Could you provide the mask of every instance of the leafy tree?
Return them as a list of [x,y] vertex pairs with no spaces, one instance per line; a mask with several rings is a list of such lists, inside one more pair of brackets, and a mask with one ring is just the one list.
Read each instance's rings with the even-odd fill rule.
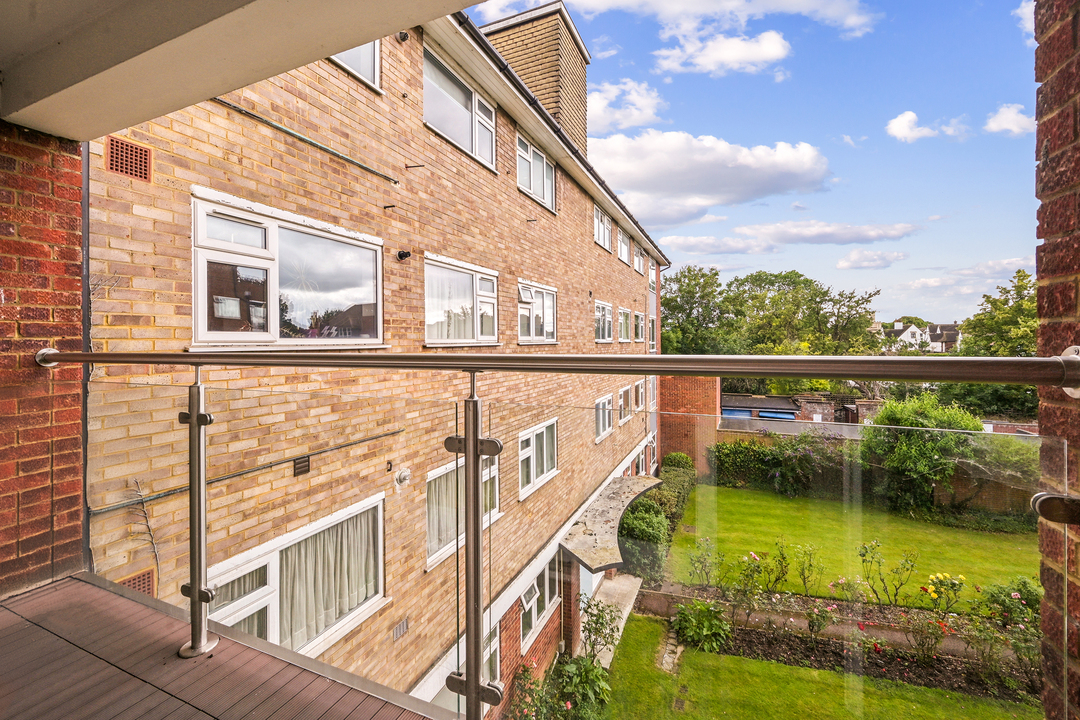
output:
[[918,328],[925,328],[931,323],[917,316],[912,316],[906,315],[898,318],[893,322],[900,322],[906,327],[910,325],[913,325]]
[[[1037,353],[1036,336],[1038,325],[1036,302],[1036,283],[1032,275],[1021,269],[1014,274],[1009,287],[998,286],[998,296],[984,295],[979,311],[961,325],[962,339],[958,352],[961,356],[1034,357]],[[940,399],[946,403],[956,403],[983,417],[994,416],[1023,419],[1036,417],[1038,407],[1038,398],[1035,385],[993,385],[966,383],[942,383],[938,388]]]
[[863,441],[864,460],[885,470],[884,480],[874,491],[884,495],[889,507],[894,510],[907,511],[918,508],[932,509],[934,488],[937,483],[951,489],[950,479],[956,470],[958,460],[971,460],[976,456],[972,436],[958,432],[941,432],[942,429],[950,430],[982,431],[982,425],[978,418],[958,406],[942,406],[935,395],[927,393],[901,401],[888,400],[874,419],[871,427],[866,429]]
[[663,276],[661,284],[661,305],[664,318],[664,327],[661,334],[661,347],[665,354],[732,354],[723,334],[725,328],[727,311],[722,283],[717,270],[688,264],[673,274]]

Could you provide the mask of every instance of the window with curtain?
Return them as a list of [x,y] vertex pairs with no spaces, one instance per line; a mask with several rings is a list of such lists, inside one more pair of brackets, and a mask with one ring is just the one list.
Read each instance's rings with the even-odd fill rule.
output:
[[311,654],[322,652],[319,643],[333,643],[336,633],[350,627],[350,619],[362,616],[365,607],[382,596],[382,508],[380,495],[379,502],[351,515],[325,526],[325,520],[316,522],[316,529],[294,531],[239,556],[228,563],[235,569],[218,572],[211,568],[211,580],[219,586],[209,609],[211,619],[290,649]]
[[631,342],[631,325],[632,311],[620,308],[619,311],[619,342]]
[[[464,516],[465,498],[464,465],[463,460],[435,471],[428,478],[426,503],[427,519],[427,550],[429,561],[439,561],[456,546],[456,542],[464,533]],[[498,511],[498,460],[494,457],[483,457],[481,465],[481,491],[485,526],[496,519]]]
[[488,274],[471,269],[452,267],[441,263],[425,262],[425,304],[426,340],[430,343],[451,343],[456,344],[472,342],[484,343],[497,341],[497,280],[494,273]]

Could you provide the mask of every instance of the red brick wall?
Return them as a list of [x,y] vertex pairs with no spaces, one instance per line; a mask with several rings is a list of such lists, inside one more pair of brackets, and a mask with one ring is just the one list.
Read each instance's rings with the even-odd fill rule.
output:
[[[1077,4],[1071,0],[1037,0],[1035,11],[1036,49],[1035,78],[1039,84],[1036,107],[1038,126],[1036,141],[1037,160],[1036,193],[1041,203],[1037,236],[1044,242],[1037,248],[1039,335],[1039,356],[1058,355],[1068,346],[1080,344],[1080,320],[1076,297],[1080,265],[1080,147],[1077,122],[1077,98],[1080,87],[1080,55],[1077,51],[1076,25],[1080,15]],[[1080,579],[1072,552],[1068,569],[1064,562],[1064,543],[1060,527],[1040,522],[1041,578],[1046,591],[1043,607],[1043,661],[1046,680],[1043,699],[1047,718],[1076,717],[1076,694],[1067,703],[1062,692],[1062,604],[1066,572],[1070,597],[1080,590]],[[1040,387],[1039,425],[1042,433],[1068,440],[1070,481],[1075,481],[1080,437],[1080,404],[1055,388]],[[1073,638],[1080,637],[1080,602],[1070,602],[1068,663],[1070,691],[1080,686],[1080,676],[1074,669],[1079,653]],[[1062,477],[1063,456],[1054,448],[1043,448],[1043,474],[1052,489]],[[1075,528],[1069,531],[1069,547],[1075,546]]]
[[671,452],[683,452],[693,458],[699,474],[707,472],[705,452],[707,446],[715,443],[716,426],[721,412],[721,398],[720,381],[716,378],[682,377],[660,377],[659,382],[660,441],[659,456],[661,460]]
[[45,345],[75,352],[82,349],[82,308],[81,165],[79,145],[0,121],[0,597],[83,569],[81,367],[73,366],[52,370],[38,367],[32,354]]

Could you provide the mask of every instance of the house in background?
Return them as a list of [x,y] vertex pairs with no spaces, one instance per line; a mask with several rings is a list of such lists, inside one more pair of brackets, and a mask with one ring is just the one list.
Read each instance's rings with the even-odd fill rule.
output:
[[905,324],[901,322],[895,322],[891,328],[883,328],[881,332],[885,346],[894,349],[921,349],[929,340],[925,329],[919,328],[912,324]]
[[946,353],[956,349],[962,340],[962,333],[960,328],[960,324],[954,322],[950,324],[932,324],[928,325],[925,331],[928,339],[930,352],[939,353]]
[[[658,352],[658,276],[666,257],[585,159],[587,49],[558,1],[478,29],[465,15],[441,18],[93,141],[89,144],[91,343],[96,352],[279,351],[562,353],[648,354]],[[447,452],[442,441],[456,432],[457,402],[469,394],[465,377],[400,372],[247,368],[210,373],[208,451],[210,580],[219,587],[210,618],[425,700],[454,706],[444,678],[460,665],[461,459]],[[596,592],[603,575],[560,548],[568,529],[620,476],[649,474],[656,466],[656,378],[497,375],[479,377],[486,433],[503,441],[504,451],[484,464],[486,609],[484,663],[488,679],[509,683],[523,660],[547,666],[559,647],[576,648],[580,632],[576,596],[581,587]],[[91,514],[89,542],[97,574],[180,605],[186,576],[185,429],[174,422],[192,375],[187,368],[111,367],[96,369],[88,398],[87,496]]]

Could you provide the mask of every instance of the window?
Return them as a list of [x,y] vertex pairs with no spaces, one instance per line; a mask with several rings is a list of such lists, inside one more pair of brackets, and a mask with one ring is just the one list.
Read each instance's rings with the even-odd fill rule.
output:
[[635,244],[634,249],[634,268],[638,273],[643,274],[645,273],[645,254],[641,247]]
[[611,432],[613,425],[613,395],[608,395],[596,401],[594,405],[595,417],[595,438],[598,443]]
[[[266,345],[377,344],[381,341],[381,242],[377,239],[246,201],[244,210],[224,204],[195,199],[194,204],[194,326],[196,343],[242,343]],[[220,200],[242,202],[223,194],[205,191]]]
[[519,436],[519,456],[520,468],[519,477],[520,499],[524,499],[557,473],[557,420],[553,420],[530,429]]
[[620,425],[629,420],[633,413],[632,398],[632,385],[621,389],[619,395],[619,417]]
[[634,340],[637,342],[643,342],[645,338],[645,317],[643,313],[634,313]]
[[523,342],[555,342],[557,338],[556,333],[556,293],[554,289],[528,284],[519,284],[519,340]]
[[380,42],[377,40],[333,56],[333,61],[352,75],[378,89],[379,83],[379,72]]
[[210,570],[210,579],[218,587],[209,609],[211,619],[290,649],[312,656],[321,653],[374,611],[383,593],[382,496],[375,497],[241,554]]
[[619,308],[619,342],[631,342],[631,320],[632,314],[630,310]]
[[656,321],[655,317],[649,317],[649,352],[656,352]]
[[433,256],[428,254],[425,263],[425,296],[426,340],[431,344],[493,343],[497,341],[497,273],[481,268],[443,258],[432,261]]
[[[481,673],[482,679],[486,681],[500,681],[500,644],[499,627],[497,622],[484,637],[483,642]],[[455,693],[443,686],[431,701],[435,705],[455,712],[464,713],[464,697]],[[458,671],[464,673],[466,666],[464,658],[464,639],[458,642],[462,660],[458,667]],[[490,706],[484,705],[485,710]]]
[[521,644],[523,653],[539,633],[546,619],[553,614],[559,602],[559,571],[557,555],[551,559],[527,588],[521,597],[522,610],[521,619]]
[[613,329],[612,306],[606,303],[596,302],[595,307],[595,338],[597,342],[611,342]]
[[554,190],[555,172],[554,165],[548,161],[543,153],[530,143],[519,137],[517,141],[517,160],[518,182],[519,187],[536,199],[547,208],[554,210],[555,206],[555,194]]
[[495,147],[495,114],[492,105],[488,103],[463,82],[429,51],[424,49],[424,122],[487,165],[494,167]]
[[656,410],[658,399],[658,376],[649,376],[648,402],[649,410]]
[[645,394],[646,396],[645,379],[634,383],[634,411],[644,410],[646,402]]
[[615,228],[618,236],[618,258],[628,265],[631,265],[631,243],[629,237],[624,233]]
[[649,287],[650,291],[655,292],[656,290],[656,265],[654,260],[651,257],[649,260]]
[[[465,501],[464,458],[429,473],[426,490],[427,530],[427,546],[429,565],[438,562],[453,552],[457,541],[464,534],[464,507]],[[485,526],[497,519],[498,507],[498,463],[496,457],[483,457],[481,464],[481,488]]]
[[611,251],[611,240],[612,228],[611,219],[598,207],[594,205],[594,241],[606,250]]
[[647,474],[646,471],[645,450],[643,449],[635,458],[633,462],[633,475],[638,476],[642,476]]

